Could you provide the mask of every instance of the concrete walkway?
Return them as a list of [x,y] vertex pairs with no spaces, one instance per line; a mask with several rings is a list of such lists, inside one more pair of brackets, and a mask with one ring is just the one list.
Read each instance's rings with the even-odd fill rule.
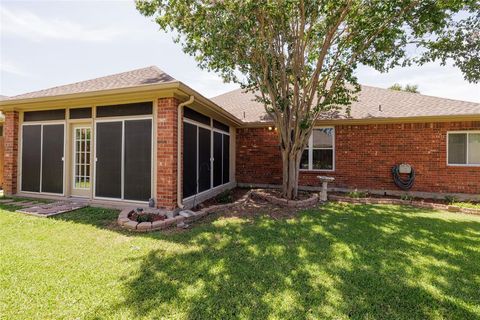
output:
[[88,204],[79,202],[69,201],[59,201],[48,203],[43,203],[32,200],[20,201],[16,201],[13,199],[0,199],[0,204],[10,205],[15,206],[22,207],[15,212],[18,212],[38,216],[43,217],[47,217],[79,209],[87,206]]

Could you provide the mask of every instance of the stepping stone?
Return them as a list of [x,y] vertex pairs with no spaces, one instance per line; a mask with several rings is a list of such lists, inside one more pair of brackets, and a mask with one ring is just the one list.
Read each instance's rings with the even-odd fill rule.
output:
[[190,217],[194,216],[194,212],[190,210],[184,210],[180,211],[179,215],[187,218]]

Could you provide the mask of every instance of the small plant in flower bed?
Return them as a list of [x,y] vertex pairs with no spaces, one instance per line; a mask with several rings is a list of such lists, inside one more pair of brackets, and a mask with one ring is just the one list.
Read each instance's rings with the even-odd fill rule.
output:
[[166,216],[161,214],[149,213],[145,213],[141,211],[132,211],[128,216],[129,219],[140,223],[143,222],[152,222],[166,219]]
[[454,196],[450,195],[446,195],[444,198],[444,199],[448,204],[452,204],[456,202],[457,202],[457,198]]
[[358,191],[359,190],[355,190],[348,193],[347,194],[348,197],[353,198],[367,198],[369,196],[368,192]]
[[400,200],[411,201],[415,200],[415,197],[412,195],[406,194],[402,194],[400,198],[402,199]]
[[475,209],[480,210],[480,202],[454,202],[453,205],[464,208]]

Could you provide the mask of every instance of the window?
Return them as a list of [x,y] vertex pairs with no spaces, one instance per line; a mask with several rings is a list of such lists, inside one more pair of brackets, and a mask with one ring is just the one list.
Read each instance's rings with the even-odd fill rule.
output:
[[314,128],[308,142],[308,147],[304,151],[301,158],[300,165],[300,170],[317,170],[334,171],[334,160],[335,156],[334,149],[335,132],[333,127],[325,127],[323,128]]
[[476,131],[477,132],[470,132],[448,133],[447,137],[448,142],[447,146],[448,160],[448,165],[471,165],[480,166],[480,132]]

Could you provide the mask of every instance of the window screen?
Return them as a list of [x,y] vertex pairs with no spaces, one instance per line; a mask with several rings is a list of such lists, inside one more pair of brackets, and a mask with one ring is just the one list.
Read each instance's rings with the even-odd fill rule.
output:
[[53,110],[35,111],[25,112],[24,115],[24,122],[37,121],[59,120],[64,120],[65,118],[65,109],[57,109]]
[[184,138],[183,149],[183,197],[188,197],[193,195],[197,193],[197,126],[188,123],[184,123],[184,130],[183,134]]
[[42,146],[43,147],[42,154],[42,183],[41,192],[56,193],[60,194],[63,193],[63,167],[64,145],[64,124],[57,124],[55,125],[43,125]]
[[125,116],[144,115],[148,115],[152,114],[152,102],[141,102],[139,103],[135,103],[115,105],[105,106],[98,106],[96,110],[97,117],[110,117]]
[[22,183],[21,187],[23,191],[40,192],[41,159],[41,125],[30,125],[26,126],[23,126],[22,135]]
[[97,159],[96,164],[95,193],[97,197],[117,198],[121,198],[122,192],[121,182],[122,172],[122,121],[114,122],[97,123],[96,138],[96,155]]
[[124,155],[125,159],[124,166],[124,199],[143,201],[148,201],[151,196],[151,177],[152,127],[152,120],[129,120],[125,122],[125,148]]
[[229,126],[222,123],[216,120],[213,120],[213,127],[219,130],[226,131],[224,132],[229,133]]
[[207,190],[211,188],[211,182],[210,184],[211,176],[210,172],[211,168],[210,158],[211,146],[211,131],[207,129],[199,127],[198,130],[198,181],[198,191],[201,192]]
[[92,116],[92,108],[76,108],[74,109],[70,109],[69,111],[70,115],[70,119],[80,119],[91,118]]
[[206,125],[210,126],[210,119],[209,117],[202,114],[187,107],[185,107],[184,110],[184,117],[198,122]]

